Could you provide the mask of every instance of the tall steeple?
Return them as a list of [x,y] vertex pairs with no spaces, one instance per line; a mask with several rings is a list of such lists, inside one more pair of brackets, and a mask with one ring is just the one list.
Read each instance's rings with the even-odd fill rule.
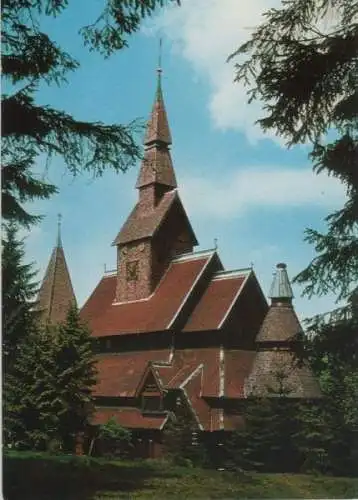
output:
[[194,246],[198,244],[196,237],[181,201],[177,188],[177,183],[169,149],[172,141],[163,97],[161,77],[162,77],[161,61],[159,62],[156,93],[152,110],[148,123],[144,142],[145,150],[136,186],[139,192],[139,200],[123,225],[113,243],[117,248],[117,284],[115,302],[133,301],[148,298],[153,292],[169,265],[173,257],[179,254],[192,251]]
[[42,283],[38,295],[37,304],[36,308],[40,314],[40,319],[42,323],[48,323],[55,324],[65,320],[71,304],[76,304],[76,300],[73,289],[69,272],[66,261],[62,244],[61,231],[61,223],[62,217],[59,213],[58,218],[58,223],[56,244],[52,252],[50,260]]
[[154,209],[165,193],[177,187],[177,183],[169,148],[172,142],[163,96],[161,79],[162,77],[161,58],[159,58],[159,66],[157,70],[157,87],[151,114],[148,122],[144,141],[145,151],[136,186],[139,191],[139,200],[145,211]]

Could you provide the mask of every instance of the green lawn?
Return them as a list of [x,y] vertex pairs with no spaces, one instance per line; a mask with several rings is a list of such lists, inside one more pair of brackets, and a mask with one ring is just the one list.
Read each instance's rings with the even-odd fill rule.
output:
[[266,474],[222,472],[205,469],[174,467],[162,462],[150,461],[132,462],[112,461],[64,456],[53,456],[30,453],[11,453],[4,456],[4,499],[9,500],[72,500],[131,499],[197,499],[292,498],[356,498],[358,494],[358,479],[308,475],[284,474]]

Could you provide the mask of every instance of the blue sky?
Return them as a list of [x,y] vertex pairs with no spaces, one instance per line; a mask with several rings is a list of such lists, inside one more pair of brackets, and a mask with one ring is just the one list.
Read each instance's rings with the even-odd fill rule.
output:
[[[253,265],[265,294],[269,288],[276,262],[286,261],[291,278],[304,268],[314,256],[314,249],[302,241],[305,227],[324,228],[323,218],[344,201],[344,189],[335,179],[313,175],[307,156],[309,149],[303,146],[288,150],[277,136],[264,136],[254,122],[260,115],[260,106],[246,104],[245,89],[240,85],[233,83],[233,63],[226,63],[226,58],[249,34],[251,27],[259,23],[261,13],[280,2],[272,0],[252,0],[244,12],[236,0],[182,0],[182,8],[172,8],[161,12],[144,26],[141,32],[129,39],[129,47],[106,60],[97,53],[90,53],[83,45],[77,29],[94,20],[102,2],[87,0],[85,12],[81,2],[75,2],[58,18],[45,21],[44,28],[66,50],[80,61],[81,68],[68,76],[68,84],[61,87],[41,87],[37,100],[71,113],[78,119],[101,121],[107,123],[127,123],[136,118],[146,119],[150,112],[155,91],[159,36],[163,36],[163,89],[173,140],[172,155],[182,198],[202,249],[212,248],[217,237],[221,259],[227,268],[239,268]],[[55,158],[46,172],[43,164],[39,162],[39,172],[59,187],[60,193],[50,200],[32,205],[32,210],[45,215],[45,219],[26,236],[27,259],[34,261],[42,277],[56,239],[57,212],[63,215],[62,239],[78,302],[81,306],[93,290],[101,276],[105,265],[109,268],[115,268],[116,250],[110,245],[136,200],[135,183],[139,165],[124,174],[115,174],[109,171],[101,178],[94,180],[86,174],[73,179],[67,172],[61,159]],[[296,309],[301,318],[333,308],[334,296],[309,299],[300,297],[300,288],[294,287]]]

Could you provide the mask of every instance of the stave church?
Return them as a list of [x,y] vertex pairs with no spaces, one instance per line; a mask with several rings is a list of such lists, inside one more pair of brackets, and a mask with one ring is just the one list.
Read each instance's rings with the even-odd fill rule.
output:
[[[269,385],[274,390],[277,383],[276,373],[284,371],[290,389],[289,396],[295,398],[315,398],[320,396],[318,384],[307,366],[298,366],[291,352],[295,337],[302,329],[292,303],[293,295],[285,263],[278,263],[267,301],[253,268],[225,270],[217,250],[195,251],[198,241],[180,196],[170,150],[172,139],[163,97],[160,71],[158,79],[153,107],[148,121],[144,143],[145,150],[136,185],[138,195],[137,202],[112,243],[117,253],[117,269],[112,272],[105,272],[81,310],[81,316],[88,325],[95,340],[98,375],[94,390],[95,408],[91,423],[94,428],[113,418],[122,426],[131,430],[137,456],[158,458],[163,452],[163,432],[178,412],[184,409],[190,417],[194,428],[203,435],[220,441],[222,436],[242,426],[244,417],[243,402],[248,395],[264,393]],[[55,323],[65,320],[69,305],[75,298],[60,235],[51,256],[39,294],[38,302],[44,321]]]

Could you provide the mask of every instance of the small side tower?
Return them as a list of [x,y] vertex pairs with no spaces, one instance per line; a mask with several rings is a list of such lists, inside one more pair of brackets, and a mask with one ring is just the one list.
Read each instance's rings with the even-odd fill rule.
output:
[[58,217],[58,231],[56,244],[52,252],[48,266],[38,294],[36,309],[37,309],[40,315],[40,322],[44,324],[56,324],[65,320],[69,309],[72,304],[76,304],[76,300],[62,244],[61,233],[61,214]]
[[277,266],[270,292],[271,305],[264,320],[256,339],[257,352],[251,373],[246,382],[245,386],[246,394],[252,394],[261,395],[269,393],[283,393],[289,397],[302,398],[316,398],[321,396],[319,386],[309,367],[303,363],[298,363],[293,351],[294,343],[299,341],[296,337],[302,333],[302,328],[292,304],[293,294],[286,268],[286,264],[280,262]]

